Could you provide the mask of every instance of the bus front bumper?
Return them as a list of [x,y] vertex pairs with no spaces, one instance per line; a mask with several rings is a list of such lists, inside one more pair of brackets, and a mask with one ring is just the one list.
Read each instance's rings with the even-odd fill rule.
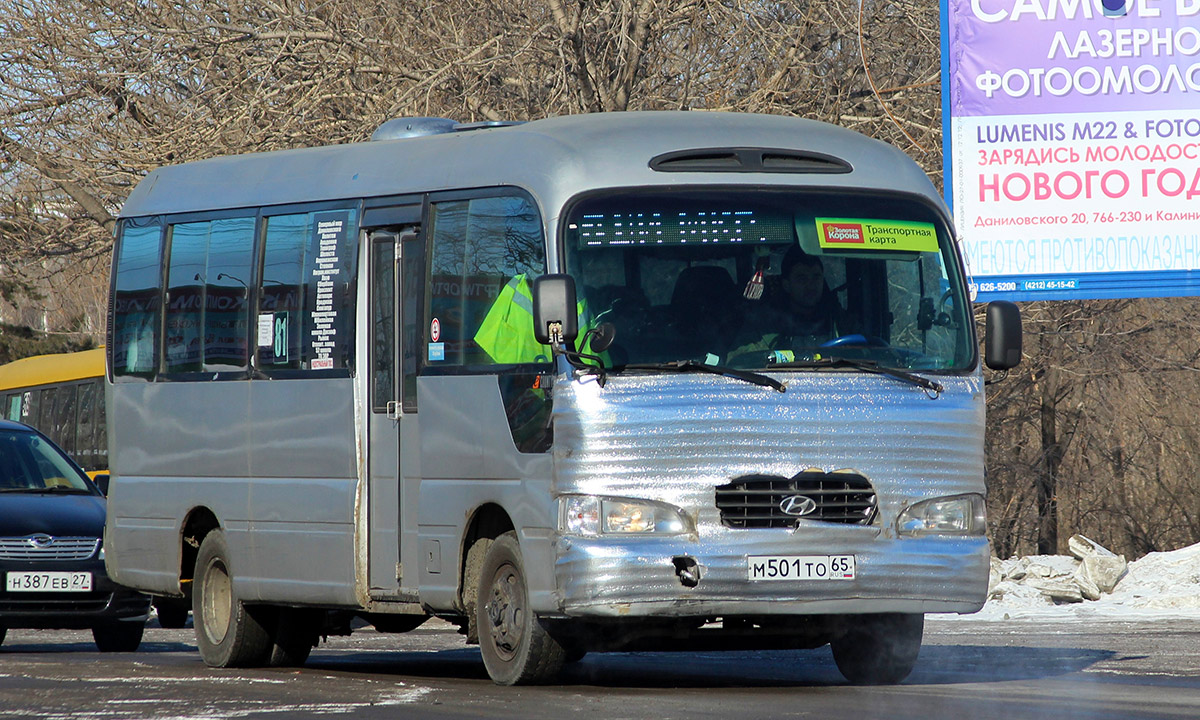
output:
[[[556,540],[555,578],[560,612],[566,617],[593,618],[620,617],[720,617],[740,615],[784,615],[886,613],[976,612],[986,601],[991,551],[985,537],[916,537],[884,538],[873,528],[834,528],[800,540],[789,531],[745,531],[725,533],[717,540],[684,536],[653,538],[588,537],[561,535]],[[751,557],[787,557],[854,556],[854,579],[796,579],[750,580]]]

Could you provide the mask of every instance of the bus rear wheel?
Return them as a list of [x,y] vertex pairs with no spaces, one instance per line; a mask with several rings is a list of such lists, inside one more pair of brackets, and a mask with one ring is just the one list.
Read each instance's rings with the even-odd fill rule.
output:
[[206,535],[199,548],[195,570],[193,594],[193,619],[199,651],[204,662],[211,667],[254,667],[266,664],[270,657],[273,645],[268,630],[252,610],[235,597],[233,590],[233,579],[227,542],[221,530],[213,530]]
[[840,671],[851,683],[861,685],[898,684],[910,674],[916,662],[922,642],[923,614],[878,614],[846,617],[847,629],[830,642],[835,661]]
[[168,598],[161,596],[155,596],[152,602],[160,627],[167,629],[177,629],[185,627],[190,607],[185,599]]
[[304,665],[309,655],[318,642],[324,622],[324,613],[319,610],[285,607],[276,609],[274,620],[275,625],[271,634],[272,647],[268,663],[272,667],[299,667]]
[[534,684],[549,681],[558,675],[565,661],[564,650],[530,609],[529,597],[522,557],[515,533],[509,532],[500,536],[489,548],[481,569],[475,613],[482,656],[489,675],[498,685]]
[[94,641],[99,651],[103,653],[120,652],[133,652],[137,650],[142,640],[144,631],[144,622],[122,621],[102,625],[98,625],[92,628]]

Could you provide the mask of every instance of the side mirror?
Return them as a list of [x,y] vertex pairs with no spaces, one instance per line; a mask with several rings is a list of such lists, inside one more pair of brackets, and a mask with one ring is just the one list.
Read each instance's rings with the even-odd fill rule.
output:
[[109,492],[110,480],[110,474],[106,472],[96,474],[93,479],[94,484],[96,485],[103,495],[107,497]]
[[553,340],[567,345],[574,341],[578,335],[578,318],[577,303],[574,279],[568,274],[549,274],[534,278],[531,289],[533,304],[534,332],[536,340],[542,344],[551,344]]
[[617,330],[613,323],[605,321],[600,323],[586,333],[583,344],[587,347],[581,349],[581,351],[587,350],[593,353],[603,353],[611,347],[616,337]]
[[1022,329],[1019,309],[1014,303],[1006,301],[994,301],[988,304],[986,313],[985,363],[989,369],[1000,371],[1011,369],[1020,363],[1022,352]]

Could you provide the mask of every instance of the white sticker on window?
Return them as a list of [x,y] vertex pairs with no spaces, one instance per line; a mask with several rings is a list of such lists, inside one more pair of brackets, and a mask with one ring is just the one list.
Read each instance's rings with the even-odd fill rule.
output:
[[258,333],[258,347],[268,347],[272,346],[274,341],[273,330],[274,313],[260,313],[258,317],[258,323],[257,327]]

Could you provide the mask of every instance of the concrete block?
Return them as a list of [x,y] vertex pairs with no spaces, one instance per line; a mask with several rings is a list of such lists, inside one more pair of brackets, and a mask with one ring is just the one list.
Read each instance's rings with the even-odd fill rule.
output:
[[1127,574],[1128,564],[1124,556],[1110,554],[1109,556],[1093,555],[1082,558],[1079,574],[1085,575],[1101,592],[1111,593],[1122,578]]
[[1115,554],[1087,537],[1077,534],[1069,538],[1068,543],[1068,549],[1071,555],[1081,560],[1090,556],[1115,557]]

